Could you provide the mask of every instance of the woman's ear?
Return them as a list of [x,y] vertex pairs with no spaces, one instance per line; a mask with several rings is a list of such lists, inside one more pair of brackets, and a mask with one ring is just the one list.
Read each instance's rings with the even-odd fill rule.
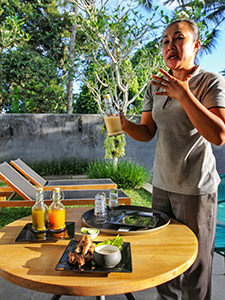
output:
[[197,55],[197,53],[201,45],[201,41],[199,40],[198,39],[195,43],[194,49]]

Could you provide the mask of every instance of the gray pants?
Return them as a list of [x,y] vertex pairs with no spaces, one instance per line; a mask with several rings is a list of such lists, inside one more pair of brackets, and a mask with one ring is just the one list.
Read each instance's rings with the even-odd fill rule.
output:
[[209,300],[211,297],[211,285],[212,263],[213,257],[217,210],[217,193],[206,195],[195,196],[178,194],[169,192],[153,187],[153,194],[152,207],[165,213],[169,216],[188,226],[193,231],[197,237],[199,245],[198,255],[196,260],[192,266],[182,275],[168,282],[157,287],[158,295],[157,300],[205,300]]

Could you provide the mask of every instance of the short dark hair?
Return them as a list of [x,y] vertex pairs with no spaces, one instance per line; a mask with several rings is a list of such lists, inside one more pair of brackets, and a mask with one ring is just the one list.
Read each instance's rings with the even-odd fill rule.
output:
[[191,19],[185,18],[181,18],[183,19],[179,19],[174,21],[168,25],[168,27],[173,24],[177,23],[184,22],[188,23],[191,27],[194,35],[194,40],[195,42],[199,40],[200,36],[200,34],[198,26],[196,22]]

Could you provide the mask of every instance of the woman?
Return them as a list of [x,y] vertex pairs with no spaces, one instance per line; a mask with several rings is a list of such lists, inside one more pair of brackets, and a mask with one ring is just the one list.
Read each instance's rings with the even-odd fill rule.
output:
[[182,299],[185,294],[189,300],[210,300],[211,286],[212,258],[216,224],[217,202],[217,189],[220,180],[215,167],[215,161],[210,144],[221,145],[225,142],[225,82],[222,76],[202,70],[195,63],[195,58],[200,46],[198,27],[192,20],[186,19],[175,21],[166,28],[163,37],[163,55],[166,66],[170,69],[169,73],[162,69],[158,69],[163,76],[154,76],[146,91],[140,124],[135,124],[127,120],[121,115],[122,130],[136,140],[143,141],[150,141],[157,134],[157,141],[153,177],[153,198],[152,207],[161,211],[185,224],[195,232],[199,242],[198,256],[192,267],[184,274],[158,287],[158,299]]

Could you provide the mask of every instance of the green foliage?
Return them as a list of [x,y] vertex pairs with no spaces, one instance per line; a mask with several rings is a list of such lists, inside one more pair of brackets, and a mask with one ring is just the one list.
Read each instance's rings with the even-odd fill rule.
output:
[[90,91],[85,84],[81,87],[81,91],[80,93],[75,95],[74,99],[74,103],[73,108],[74,113],[79,114],[98,114],[99,112],[97,104],[92,95]]
[[[65,62],[67,55],[68,40],[71,21],[68,12],[63,12],[59,11],[56,1],[52,0],[36,0],[32,1],[12,0],[4,0],[1,6],[0,13],[0,32],[8,25],[8,31],[14,33],[9,35],[8,44],[4,44],[2,50],[0,60],[1,73],[0,74],[0,109],[4,108],[6,112],[24,112],[32,113],[55,112],[62,113],[66,111],[65,74]],[[14,43],[11,42],[14,35]]]
[[113,159],[115,156],[116,158],[123,157],[125,154],[125,148],[126,142],[125,135],[123,134],[115,136],[108,136],[107,132],[106,134],[106,138],[104,142],[105,155],[105,159]]
[[85,174],[88,167],[89,161],[85,160],[78,159],[74,159],[69,159],[56,160],[48,161],[42,161],[34,163],[26,163],[39,174],[42,176],[55,175],[76,175]]
[[55,112],[61,113],[66,111],[66,97],[63,85],[58,75],[57,65],[55,64],[55,60],[41,55],[37,52],[33,50],[28,46],[22,48],[18,48],[14,51],[6,53],[2,56],[2,77],[5,79],[2,82],[2,94],[5,99],[5,103],[4,107],[7,112],[28,112],[32,113]]
[[105,7],[101,10],[97,7],[77,17],[78,35],[81,30],[86,37],[83,40],[83,44],[76,48],[77,53],[76,58],[76,64],[79,77],[88,87],[93,95],[93,99],[97,101],[102,114],[102,104],[100,98],[106,93],[110,92],[114,97],[113,101],[118,110],[119,102],[122,102],[121,108],[124,114],[140,113],[144,89],[148,82],[149,74],[156,66],[157,57],[162,55],[160,51],[156,52],[152,51],[151,55],[145,51],[141,51],[133,64],[131,60],[137,50],[145,47],[145,38],[152,39],[154,35],[151,29],[156,26],[153,20],[157,9],[153,10],[149,17],[148,22],[144,20],[133,1],[128,1],[124,7],[119,1],[115,7]]
[[[163,66],[159,38],[165,27],[172,21],[178,18],[187,17],[194,19],[198,24],[201,33],[202,49],[208,51],[212,50],[219,32],[219,26],[224,20],[225,7],[223,1],[204,1],[200,0],[188,1],[176,1],[177,7],[170,14],[163,9],[159,12],[159,7],[154,5],[154,1],[126,1],[127,6],[121,1],[112,8],[108,3],[100,12],[95,2],[91,2],[90,15],[81,12],[76,19],[70,13],[73,3],[66,1],[44,0],[1,0],[0,9],[0,111],[4,108],[6,112],[19,112],[40,113],[47,112],[66,113],[66,82],[69,72],[75,68],[74,80],[84,78],[84,83],[79,94],[75,96],[74,113],[98,113],[98,107],[95,101],[95,94],[102,95],[110,89],[113,95],[117,95],[117,100],[127,101],[128,107],[123,106],[125,114],[140,114],[145,89],[141,89],[149,75],[149,71],[154,74],[159,65]],[[68,54],[71,26],[76,21],[78,26],[76,35],[75,54],[76,59],[73,66],[68,58]],[[137,6],[138,2],[143,7],[148,8],[148,20],[143,15]],[[163,0],[165,6],[175,2],[175,0]],[[132,103],[128,102],[138,96]],[[114,69],[116,64],[118,74]],[[120,84],[116,81],[120,77]],[[89,82],[89,87],[85,86]]]
[[22,19],[18,19],[18,16],[7,16],[3,21],[2,19],[3,11],[4,13],[3,9],[0,9],[1,30],[0,35],[0,54],[2,49],[9,49],[16,45],[14,44],[21,45],[28,41],[30,37],[29,33],[25,33],[22,29],[23,23],[24,25],[24,20]]
[[89,178],[110,178],[119,186],[117,187],[125,189],[141,187],[148,180],[150,175],[145,167],[140,165],[136,163],[133,163],[127,160],[123,161],[119,160],[116,171],[112,162],[104,160],[104,161],[98,160],[100,161],[95,161],[90,163],[87,170],[87,174]]

